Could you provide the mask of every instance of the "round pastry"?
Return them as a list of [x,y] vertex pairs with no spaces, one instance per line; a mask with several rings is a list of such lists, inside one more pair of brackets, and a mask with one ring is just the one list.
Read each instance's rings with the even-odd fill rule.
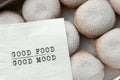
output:
[[11,11],[2,11],[4,12],[0,12],[0,24],[8,24],[17,23],[24,22],[24,20],[20,15],[15,12]]
[[77,30],[73,24],[67,21],[65,21],[66,26],[66,30],[68,42],[69,51],[70,55],[71,55],[78,50],[80,42],[80,39],[79,34]]
[[75,14],[74,21],[74,22],[80,33],[82,33],[84,35],[89,38],[96,38],[108,31],[112,28],[113,28],[116,20],[115,14],[113,10],[107,0],[90,0],[86,2],[78,8]]
[[106,65],[112,68],[116,69],[120,69],[120,28],[116,28],[108,32],[102,36],[97,40],[96,39],[95,46],[95,51],[99,59]]
[[82,51],[75,53],[71,58],[72,64],[73,78],[75,80],[103,80],[104,76],[104,67],[100,61],[96,58],[87,52],[83,51]]
[[33,21],[46,19],[50,19],[60,17],[61,13],[61,8],[59,0],[26,0],[23,5],[22,12],[24,17],[26,21]]
[[120,0],[109,0],[110,3],[113,8],[116,12],[116,13],[120,15]]
[[76,8],[80,5],[86,1],[88,0],[60,0],[61,2],[61,3],[70,8]]

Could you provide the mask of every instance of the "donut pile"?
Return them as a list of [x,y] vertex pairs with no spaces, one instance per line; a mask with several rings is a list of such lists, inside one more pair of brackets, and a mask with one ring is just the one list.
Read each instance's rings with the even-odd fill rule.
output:
[[[56,18],[60,18],[62,14],[62,10],[61,6],[63,5],[71,9],[75,9],[76,11],[74,15],[74,19],[73,22],[75,23],[68,22],[70,21],[65,21],[67,38],[68,40],[68,45],[71,58],[71,62],[73,75],[73,79],[76,80],[103,80],[104,78],[104,66],[106,66],[115,69],[120,69],[120,28],[116,28],[115,29],[116,19],[116,15],[119,16],[120,16],[120,0],[25,0],[25,1],[22,7],[22,16],[15,12],[11,11],[1,11],[0,14],[0,24],[9,24],[14,23],[27,22],[41,20],[52,19]],[[96,39],[95,43],[94,44],[94,50],[96,54],[96,56],[94,56],[90,53],[86,51],[82,50],[80,52],[79,47],[81,46],[80,43],[80,35],[83,35],[88,38],[92,39]],[[119,27],[120,27],[120,25],[118,25]]]

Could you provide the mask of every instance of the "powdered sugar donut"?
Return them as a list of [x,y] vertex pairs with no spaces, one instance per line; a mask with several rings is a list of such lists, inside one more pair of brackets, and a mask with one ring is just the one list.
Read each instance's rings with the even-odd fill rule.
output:
[[81,33],[88,37],[89,38],[94,38],[98,37],[108,31],[112,28],[113,28],[116,20],[114,11],[113,10],[107,0],[88,0],[88,1],[84,3],[84,4],[79,7],[75,14],[74,21],[74,22],[76,26],[80,32]]
[[77,30],[73,24],[67,21],[65,21],[66,26],[66,30],[68,42],[69,52],[71,55],[76,51],[77,51],[78,47],[79,49],[80,39],[79,34]]
[[75,80],[103,80],[104,76],[104,67],[100,61],[96,58],[87,52],[83,51],[82,51],[75,53],[72,57],[71,59],[72,63],[73,78]]
[[50,19],[60,17],[61,12],[61,8],[59,0],[26,0],[23,6],[22,12],[24,17],[26,21],[33,21],[46,19]]
[[120,28],[115,28],[117,29],[114,29],[105,34],[101,37],[95,42],[95,51],[97,55],[102,62],[108,66],[113,68],[116,69],[120,69]]
[[113,8],[116,12],[116,13],[120,15],[120,0],[109,0],[110,3]]
[[60,0],[63,4],[70,8],[77,8],[78,6],[88,0]]
[[0,12],[0,24],[6,24],[17,23],[24,22],[24,19],[18,14],[12,11],[2,11],[4,12]]

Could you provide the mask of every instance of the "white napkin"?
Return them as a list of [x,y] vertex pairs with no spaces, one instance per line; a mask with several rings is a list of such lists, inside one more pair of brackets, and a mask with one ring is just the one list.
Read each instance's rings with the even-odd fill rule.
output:
[[14,24],[4,25],[0,25],[0,80],[72,80],[72,76],[71,67],[69,56],[67,41],[65,29],[64,19],[55,19],[53,20],[45,20],[33,22],[23,23]]

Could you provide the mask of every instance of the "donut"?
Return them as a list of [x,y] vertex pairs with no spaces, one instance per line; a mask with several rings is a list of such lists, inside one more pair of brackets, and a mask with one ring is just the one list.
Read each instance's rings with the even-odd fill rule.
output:
[[113,8],[118,15],[120,15],[120,0],[109,0],[110,3]]
[[65,21],[66,28],[66,32],[68,41],[68,46],[70,55],[71,55],[78,50],[80,42],[80,37],[78,32],[74,25],[70,22],[69,21]]
[[23,17],[24,17],[26,21],[34,21],[47,19],[51,19],[60,17],[61,13],[61,6],[59,0],[26,0],[23,5],[22,11]]
[[60,0],[62,4],[63,4],[69,8],[76,8],[80,5],[86,1],[88,0]]
[[76,53],[71,57],[72,70],[73,74],[73,80],[103,80],[104,76],[104,67],[100,61],[89,53],[85,51],[80,51]]
[[74,23],[81,34],[82,34],[89,38],[96,38],[107,32],[114,27],[114,26],[116,19],[115,14],[112,8],[108,2],[107,0],[88,0],[88,1],[84,3],[84,4],[79,7],[75,13],[74,19]]
[[101,61],[107,66],[114,69],[120,69],[120,28],[116,28],[108,32],[99,38],[95,41],[95,46],[94,47],[96,54]]
[[19,23],[24,22],[24,20],[20,15],[15,12],[11,11],[4,11],[0,12],[0,24],[6,24]]

